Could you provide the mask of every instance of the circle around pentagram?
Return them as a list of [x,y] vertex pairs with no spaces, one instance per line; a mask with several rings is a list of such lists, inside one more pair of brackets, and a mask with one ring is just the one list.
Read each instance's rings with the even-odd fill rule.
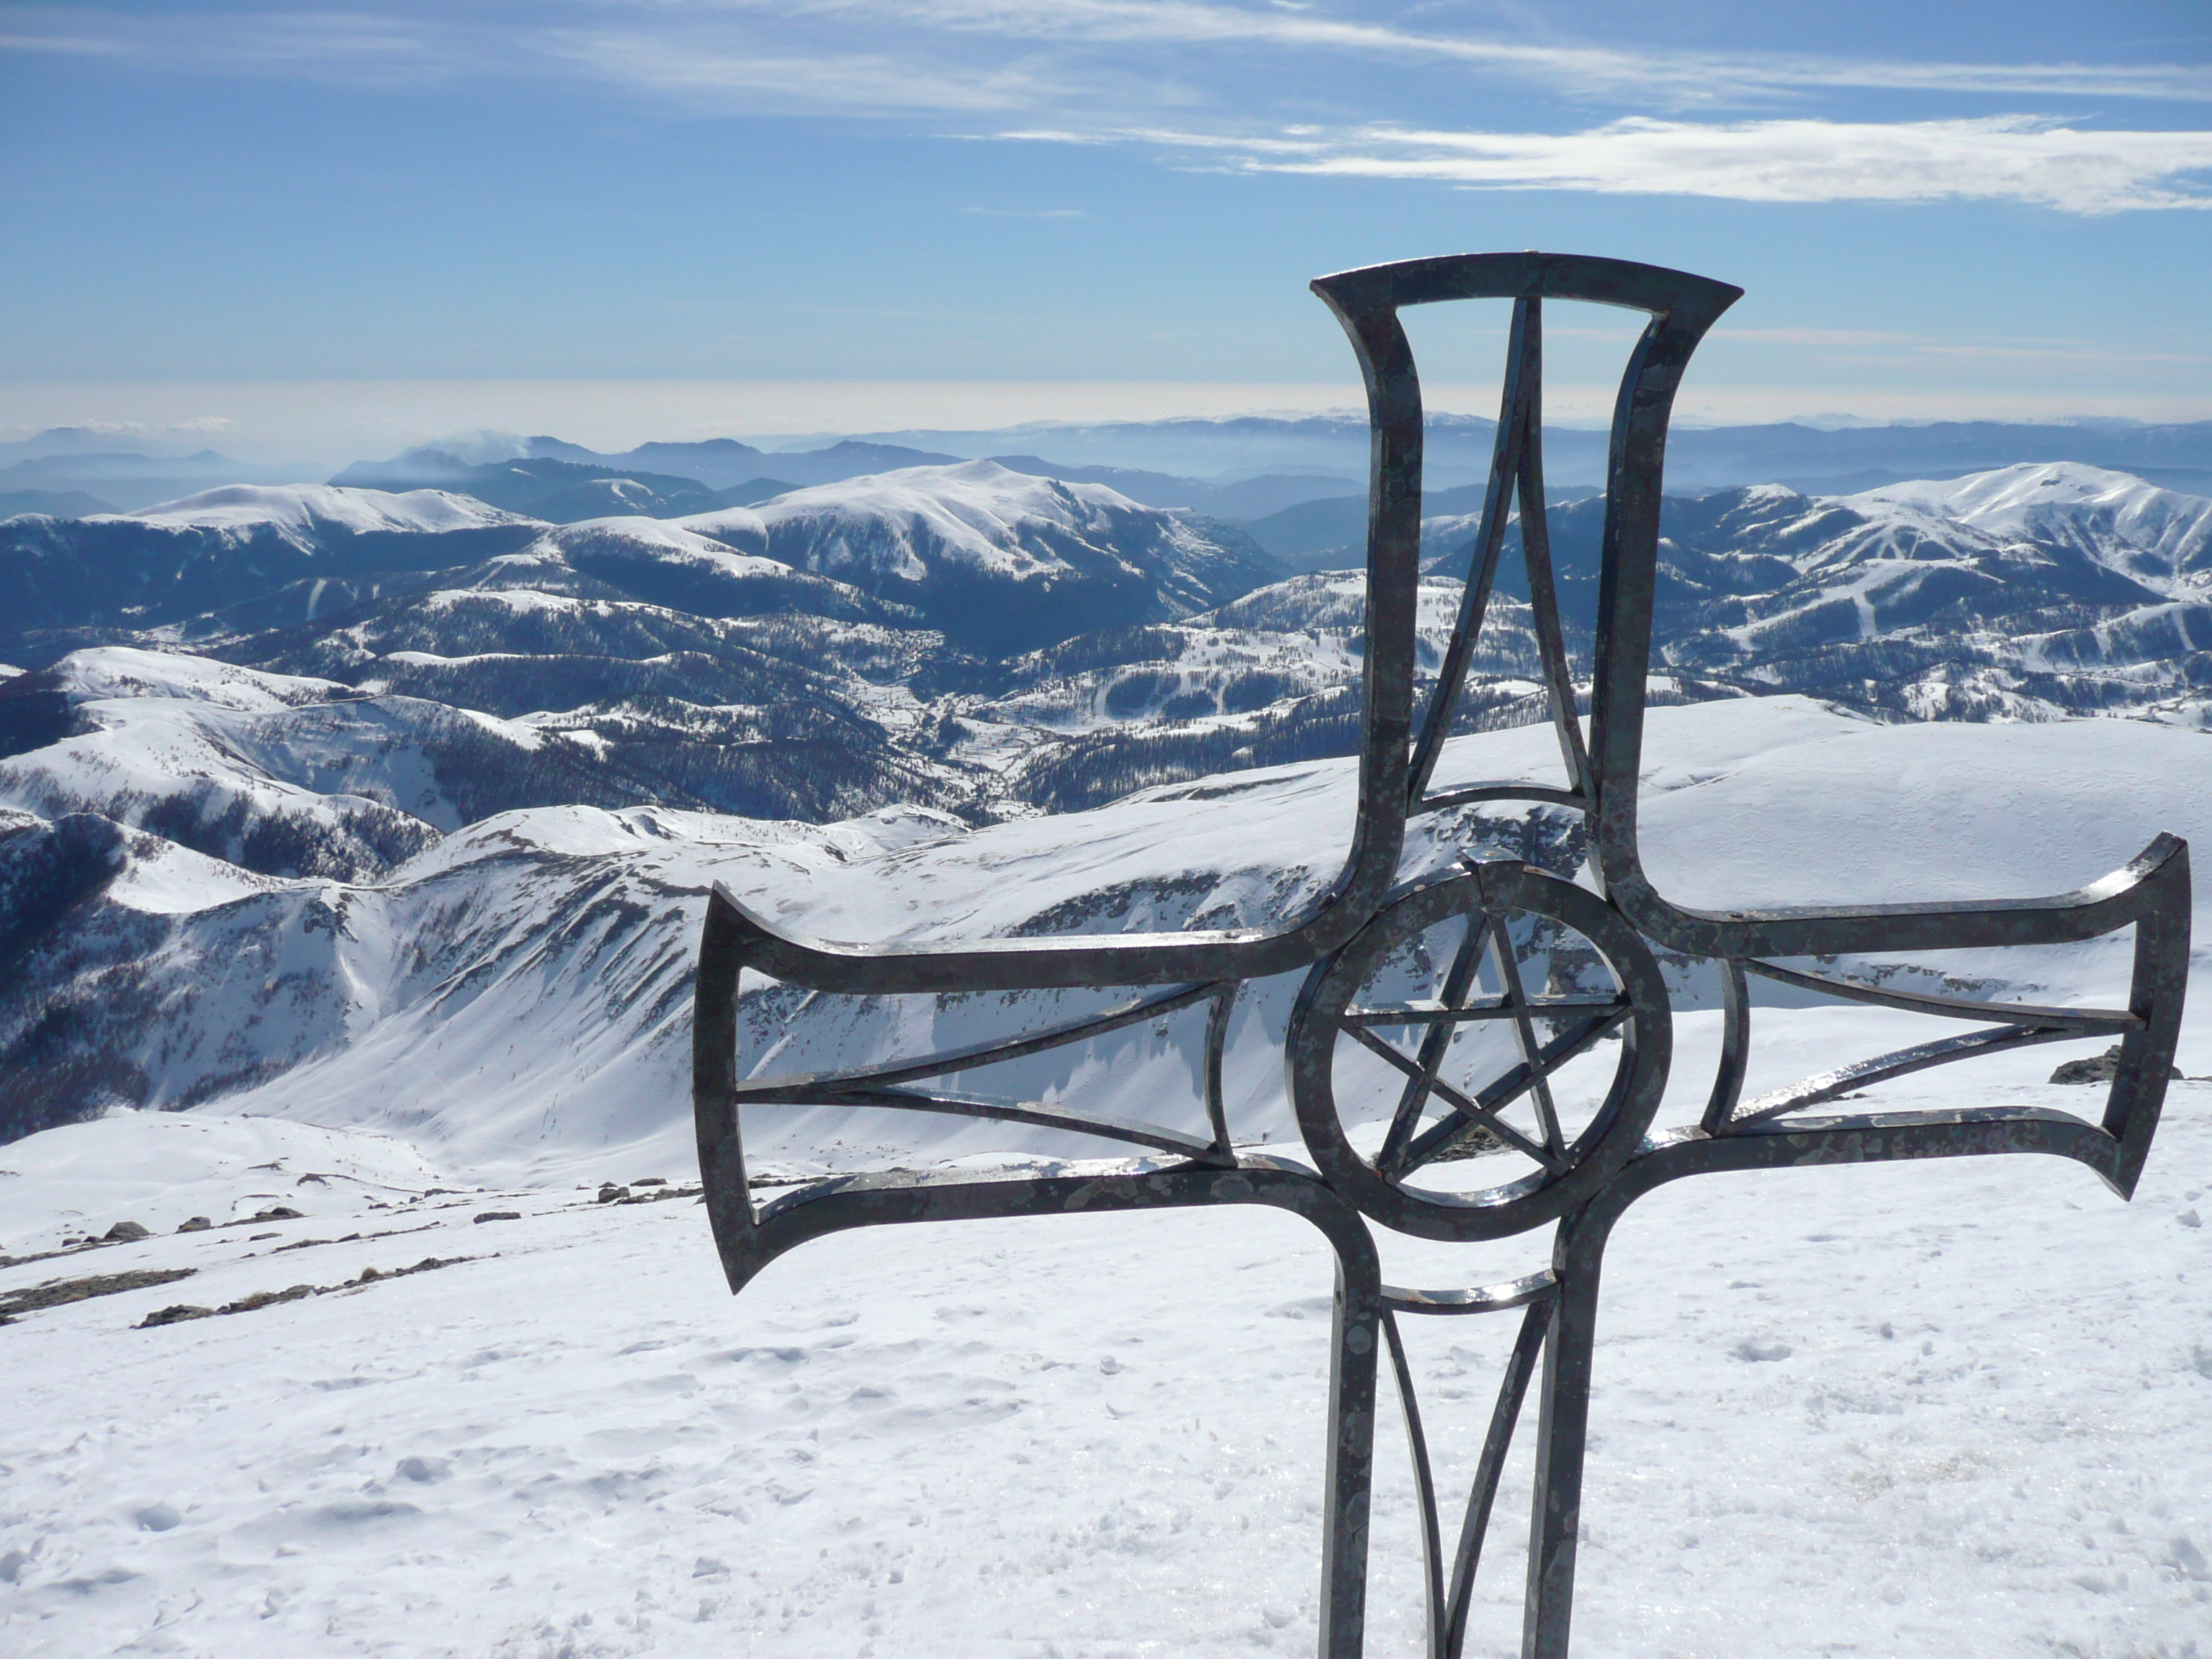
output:
[[[1463,1241],[1504,1237],[1556,1218],[1587,1200],[1625,1164],[1656,1113],[1669,1068],[1671,1028],[1665,984],[1646,944],[1605,901],[1577,885],[1502,860],[1408,884],[1346,944],[1310,971],[1291,1019],[1288,1056],[1292,1100],[1304,1139],[1323,1176],[1346,1199],[1383,1225],[1416,1237]],[[1339,1106],[1335,1072],[1340,1046],[1356,1042],[1404,1076],[1403,1097],[1382,1146],[1369,1153],[1354,1148]],[[1506,1092],[1487,1113],[1468,1111],[1491,1098],[1492,1088],[1457,1089],[1441,1074],[1454,1032],[1480,1019],[1516,1036],[1519,1066],[1504,1066],[1492,1087]],[[1617,1031],[1620,1057],[1609,1086],[1589,1119],[1570,1135],[1552,1101],[1548,1078],[1562,1065],[1595,1052]],[[1360,993],[1410,957],[1426,962],[1425,935],[1459,917],[1467,926],[1436,997],[1364,1002]],[[1538,1166],[1524,1176],[1475,1190],[1444,1191],[1408,1183],[1424,1168],[1466,1156],[1454,1148],[1479,1137]],[[1521,981],[1521,953],[1528,939],[1582,940],[1590,948],[1580,975],[1606,982],[1560,995],[1530,994]],[[1516,1125],[1504,1117],[1523,1094],[1532,1097],[1536,1121]],[[1473,951],[1493,964],[1467,977],[1462,959]],[[1473,994],[1485,971],[1498,989],[1490,998]]]

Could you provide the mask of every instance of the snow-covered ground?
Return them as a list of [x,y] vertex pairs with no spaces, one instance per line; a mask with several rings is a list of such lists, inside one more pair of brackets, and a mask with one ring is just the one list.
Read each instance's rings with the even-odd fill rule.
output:
[[[382,1137],[258,1121],[132,1114],[31,1138],[0,1158],[0,1227],[15,1242],[125,1212],[164,1227],[291,1206],[305,1218],[156,1237],[7,1269],[0,1287],[137,1268],[194,1267],[190,1279],[24,1315],[4,1333],[11,1406],[0,1444],[0,1644],[16,1654],[965,1655],[1310,1653],[1315,1611],[1329,1264],[1319,1240],[1289,1218],[1227,1212],[985,1224],[847,1235],[806,1247],[732,1301],[694,1202],[599,1206],[592,1190],[416,1194],[447,1182]],[[2076,1167],[2025,1160],[1770,1174],[1686,1184],[1647,1199],[1616,1237],[1599,1362],[1576,1651],[1585,1656],[2193,1656],[2212,1626],[2212,1085],[2181,1084],[2136,1202],[2123,1206]],[[1468,1478],[1513,1320],[1413,1322],[1428,1430],[1448,1482]],[[1393,1409],[1380,1424],[1370,1652],[1419,1651],[1416,1533]],[[1480,1588],[1475,1653],[1512,1647],[1528,1480],[1525,1429]],[[148,1313],[404,1268],[430,1256],[454,1265],[246,1312],[135,1329]],[[1538,1246],[1394,1250],[1393,1273],[1432,1285],[1526,1267]],[[1775,1018],[1810,1058],[1844,1052],[1809,1012]],[[2060,1098],[2027,1054],[1996,1095]],[[687,1173],[607,1164],[610,1179]]]
[[[161,890],[178,922],[168,971],[206,982],[199,1018],[230,1007],[223,953],[293,939],[286,903],[349,918],[285,994],[349,985],[322,1048],[266,1084],[190,1113],[119,1113],[0,1147],[0,1299],[60,1280],[191,1268],[188,1276],[21,1312],[0,1334],[10,1389],[0,1441],[0,1649],[12,1654],[1182,1655],[1312,1650],[1330,1267],[1319,1240],[1289,1218],[1223,1212],[848,1233],[805,1247],[731,1300],[691,1197],[601,1205],[600,1182],[687,1182],[683,1019],[670,998],[710,874],[811,932],[911,939],[1026,926],[1061,892],[1115,896],[1091,928],[1285,902],[1332,867],[1349,773],[1334,761],[1163,790],[1094,813],[971,831],[921,813],[817,830],[662,812],[519,812],[453,836],[377,886],[277,883],[267,896]],[[2136,1202],[2124,1206],[2075,1165],[2022,1158],[1710,1177],[1646,1198],[1614,1237],[1599,1355],[1576,1650],[1577,1656],[1957,1655],[2182,1659],[2212,1649],[2212,1082],[2178,1082]],[[2163,827],[2212,847],[2212,771],[2200,736],[2142,724],[1883,727],[1777,698],[1653,711],[1644,816],[1654,875],[1695,902],[1956,897],[2057,890],[2110,870]],[[1407,1322],[1440,1476],[1463,1493],[1514,1320]],[[1867,1007],[1759,1007],[1750,1091],[1940,1031]],[[1370,1652],[1419,1651],[1419,1548],[1394,1407],[1379,1430]],[[2035,1103],[2094,1112],[2098,1091],[2046,1082],[2063,1046],[1899,1079],[1868,1104]],[[2106,1001],[2125,975],[2125,950],[1947,958],[1998,995]],[[1499,1501],[1470,1652],[1507,1652],[1516,1639],[1530,1423]],[[1103,1044],[1066,1080],[1089,1107],[1180,1112],[1185,1059]],[[1238,1132],[1284,1143],[1279,1034],[1262,1005],[1238,1024],[1231,1091]],[[1385,1244],[1388,1277],[1432,1286],[1490,1281],[1537,1265],[1542,1235],[1487,1247]],[[1549,771],[1548,733],[1518,731],[1455,743],[1439,781]],[[1695,1117],[1718,1042],[1715,1012],[1681,1011],[1665,1122]],[[828,1111],[771,1126],[778,1157],[842,1162]],[[2184,1028],[2182,1068],[2212,1073],[2212,1032],[2201,1012]],[[471,966],[401,948],[435,919]],[[975,1128],[908,1153],[972,1153]],[[173,1306],[239,1310],[141,1328]],[[150,1237],[85,1248],[122,1220]]]

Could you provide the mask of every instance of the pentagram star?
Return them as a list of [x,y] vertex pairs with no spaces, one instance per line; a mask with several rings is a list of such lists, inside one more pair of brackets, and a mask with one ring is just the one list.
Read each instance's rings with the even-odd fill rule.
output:
[[[1530,999],[1526,992],[1504,912],[1487,906],[1468,915],[1466,930],[1434,1000],[1412,1000],[1396,1006],[1352,1006],[1340,1017],[1340,1028],[1404,1076],[1406,1081],[1374,1167],[1387,1177],[1401,1180],[1438,1156],[1472,1125],[1479,1125],[1558,1176],[1572,1167],[1548,1076],[1627,1018],[1631,1011],[1626,997]],[[1522,1056],[1521,1063],[1471,1097],[1438,1075],[1454,1032],[1464,1022],[1510,1019]],[[1503,1119],[1502,1112],[1522,1095],[1534,1092],[1540,1137],[1532,1137]],[[1376,1026],[1425,1027],[1416,1054],[1409,1057],[1374,1033]],[[1495,999],[1472,998],[1486,946],[1503,994]],[[1539,1042],[1534,1022],[1539,1018],[1574,1021],[1550,1042]],[[1442,1120],[1422,1131],[1420,1121],[1432,1097],[1448,1108]]]

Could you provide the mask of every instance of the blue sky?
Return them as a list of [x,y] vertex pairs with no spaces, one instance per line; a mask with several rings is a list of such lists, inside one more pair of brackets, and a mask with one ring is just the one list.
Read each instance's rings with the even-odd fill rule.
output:
[[[1418,254],[1524,246],[1606,252],[1693,268],[1749,290],[1698,361],[1683,408],[1697,419],[2085,415],[2212,418],[2212,9],[2198,0],[2147,4],[1338,3],[1336,0],[905,0],[904,3],[646,0],[449,1],[342,10],[207,3],[0,7],[0,437],[52,421],[96,419],[229,434],[232,447],[340,448],[460,425],[512,423],[605,441],[735,432],[1351,404],[1350,354],[1304,282],[1322,270]],[[1496,317],[1437,314],[1415,331],[1437,404],[1481,410],[1499,341]],[[1555,317],[1553,361],[1563,412],[1600,413],[1620,327]]]

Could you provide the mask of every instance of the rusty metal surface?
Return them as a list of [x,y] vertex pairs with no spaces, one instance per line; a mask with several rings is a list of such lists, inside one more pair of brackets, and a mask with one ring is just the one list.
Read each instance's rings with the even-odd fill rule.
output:
[[[1327,1237],[1337,1260],[1318,1643],[1322,1659],[1357,1659],[1364,1641],[1369,1498],[1379,1355],[1389,1350],[1421,1504],[1429,1654],[1457,1659],[1500,1474],[1531,1385],[1539,1405],[1522,1650],[1530,1659],[1566,1659],[1602,1258],[1613,1224],[1638,1196],[1685,1176],[1764,1169],[2037,1152],[2083,1163],[2124,1198],[2132,1192],[2154,1133],[2181,1018],[2190,948],[2187,848],[2161,834],[2128,866],[2076,892],[2008,902],[1709,912],[1672,903],[1648,879],[1637,842],[1637,808],[1667,428],[1675,389],[1695,348],[1741,291],[1687,273],[1606,258],[1518,252],[1426,259],[1339,273],[1312,284],[1352,340],[1368,391],[1372,440],[1358,817],[1343,866],[1323,896],[1277,929],[1010,940],[905,950],[787,935],[717,887],[704,921],[695,1003],[694,1097],[704,1197],[731,1289],[803,1242],[850,1227],[1258,1203],[1302,1215]],[[1401,308],[1468,298],[1513,302],[1507,369],[1492,471],[1458,620],[1425,709],[1414,719],[1423,408]],[[1589,720],[1584,727],[1557,604],[1541,492],[1541,331],[1546,299],[1625,306],[1650,318],[1625,369],[1612,431]],[[1173,988],[1008,1039],[838,1072],[744,1077],[735,1015],[744,971],[818,992],[854,995],[1159,986]],[[1048,1176],[943,1170],[825,1177],[757,1203],[746,1175],[740,1109],[771,1102],[919,1109],[1048,1126],[1178,1159]],[[1204,1003],[1206,1139],[1048,1103],[918,1087],[927,1080],[1054,1048]],[[1494,781],[1428,793],[1485,617],[1516,501],[1534,627],[1568,786]],[[1858,951],[2027,945],[2081,940],[2129,927],[2136,940],[2128,1009],[2038,1007],[1873,989],[1769,959]],[[2109,1032],[2122,1042],[2101,1121],[2012,1106],[1813,1117],[1804,1109],[1881,1079],[2033,1043]],[[1525,1310],[1449,1557],[1400,1316],[1466,1316]],[[1751,1101],[1741,1099],[1753,1028],[1747,975],[1839,998],[1990,1027],[1857,1062]],[[1504,860],[1397,885],[1408,817],[1486,799],[1550,805],[1584,814],[1595,890]],[[1285,1048],[1286,1087],[1315,1169],[1236,1150],[1221,1082],[1230,1012],[1244,980],[1305,969]],[[1669,999],[1652,945],[1716,963],[1724,997],[1721,1061],[1698,1126],[1649,1134],[1672,1060]],[[1408,1289],[1382,1284],[1370,1223],[1427,1239],[1486,1240],[1556,1226],[1549,1270],[1475,1288]],[[1379,1145],[1356,1146],[1335,1082],[1344,1055],[1384,1069],[1394,1099]],[[1460,1034],[1500,1031],[1514,1046],[1486,1083],[1462,1088],[1443,1074]],[[1554,1084],[1570,1066],[1601,1070],[1613,1042],[1612,1070],[1586,1121],[1569,1122]],[[1428,994],[1369,994],[1410,963],[1430,964]],[[1424,942],[1441,929],[1453,942],[1440,969]],[[1489,1158],[1522,1172],[1493,1181]]]

